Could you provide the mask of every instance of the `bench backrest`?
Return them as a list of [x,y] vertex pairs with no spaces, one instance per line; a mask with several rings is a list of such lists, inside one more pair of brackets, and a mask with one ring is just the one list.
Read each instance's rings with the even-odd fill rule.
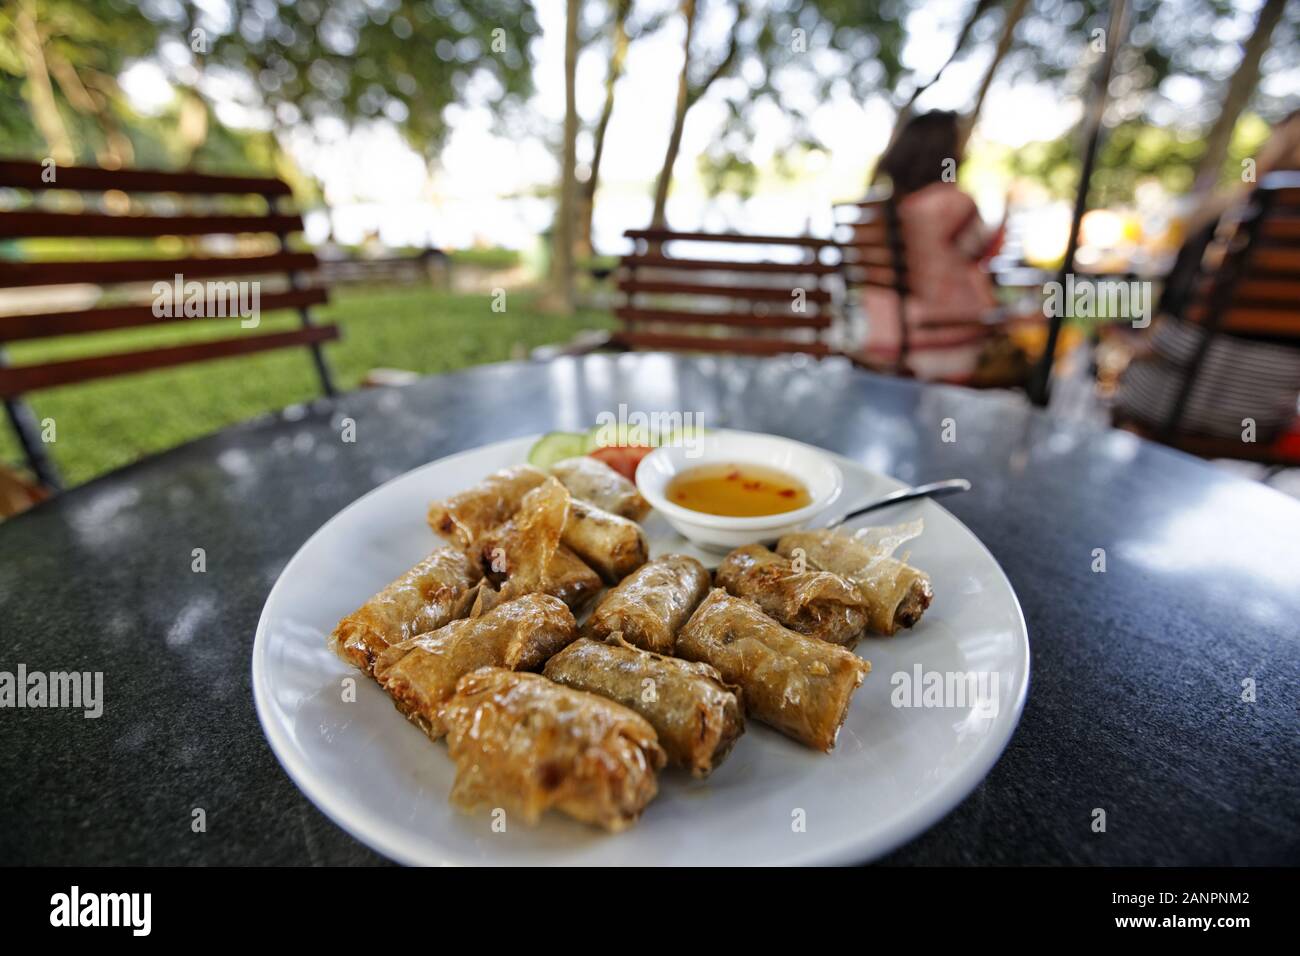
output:
[[[680,232],[664,229],[627,230],[626,234],[638,248],[621,259],[617,285],[625,300],[614,311],[622,326],[613,336],[614,343],[634,348],[724,352],[763,355],[802,353],[824,356],[834,352],[823,336],[834,325],[838,265],[836,244],[831,240],[805,236],[770,236],[723,233]],[[754,259],[737,258],[736,248],[750,246],[763,253]]]
[[[288,238],[303,229],[300,216],[279,207],[292,196],[289,186],[279,179],[81,167],[63,167],[23,161],[0,161],[0,192],[13,190],[18,200],[0,209],[0,245],[8,240],[58,238],[81,240],[84,258],[17,261],[0,253],[0,289],[96,284],[103,287],[94,307],[0,315],[0,344],[46,337],[77,335],[218,316],[237,334],[193,343],[17,366],[6,364],[0,350],[0,394],[34,471],[45,483],[57,486],[57,477],[33,431],[33,417],[19,398],[30,391],[106,377],[295,346],[308,346],[326,394],[334,390],[319,344],[338,337],[337,327],[312,323],[309,307],[327,302],[327,290],[303,279],[319,265],[313,252],[292,249]],[[299,312],[301,329],[259,334],[224,301],[232,291],[264,313],[287,309]],[[140,251],[113,258],[112,243],[140,239]],[[179,288],[183,298],[178,300],[163,287]],[[159,244],[181,256],[167,258]],[[184,303],[200,293],[189,310]]]
[[838,236],[843,248],[843,271],[845,284],[852,293],[866,286],[889,289],[897,295],[900,327],[897,369],[904,373],[910,347],[905,310],[910,290],[902,235],[895,206],[891,197],[887,195],[851,203],[838,204],[835,208]]

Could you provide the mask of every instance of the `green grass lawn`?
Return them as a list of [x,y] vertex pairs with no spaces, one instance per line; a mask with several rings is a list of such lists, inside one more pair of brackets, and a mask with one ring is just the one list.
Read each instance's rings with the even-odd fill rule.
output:
[[[114,378],[34,393],[28,400],[38,419],[54,419],[57,439],[49,448],[68,485],[77,484],[136,460],[267,411],[319,396],[319,384],[307,349],[297,348]],[[539,345],[566,341],[583,328],[609,328],[613,321],[606,313],[583,313],[571,320],[539,313],[532,293],[510,292],[505,312],[492,312],[490,296],[447,293],[426,287],[355,287],[332,292],[333,301],[313,314],[341,326],[343,341],[326,344],[325,350],[339,389],[352,390],[372,367],[396,367],[431,374],[510,358]],[[13,365],[231,336],[240,333],[236,321],[193,321],[77,338],[15,343],[8,354]],[[7,420],[0,429],[0,459],[18,465],[23,457]],[[265,316],[254,334],[297,328],[295,314]]]

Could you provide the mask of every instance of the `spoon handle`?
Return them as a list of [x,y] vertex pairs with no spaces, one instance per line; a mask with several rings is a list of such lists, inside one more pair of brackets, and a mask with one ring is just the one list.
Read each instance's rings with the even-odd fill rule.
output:
[[882,497],[841,517],[826,527],[832,527],[881,508],[924,497],[940,497],[970,490],[971,484],[967,479],[949,479],[901,489]]

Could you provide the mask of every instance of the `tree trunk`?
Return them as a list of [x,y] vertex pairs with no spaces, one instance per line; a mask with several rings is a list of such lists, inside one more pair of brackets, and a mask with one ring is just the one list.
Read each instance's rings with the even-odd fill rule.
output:
[[686,33],[683,48],[684,54],[679,79],[673,127],[668,142],[663,163],[656,182],[651,228],[663,228],[666,224],[666,203],[673,170],[680,148],[686,114],[690,104],[689,69],[691,65],[691,48],[696,15],[696,0],[682,0],[681,9],[686,25]]
[[577,226],[578,230],[576,245],[579,255],[589,257],[593,254],[592,237],[592,223],[595,195],[598,187],[600,167],[608,128],[614,107],[616,86],[624,72],[629,41],[626,27],[631,8],[631,0],[617,0],[611,32],[611,50],[605,86],[605,99],[601,115],[594,132],[594,146],[589,178],[580,185]]
[[576,103],[576,65],[578,53],[578,24],[581,0],[567,0],[565,57],[566,97],[559,205],[553,231],[553,308],[561,314],[572,315],[574,308],[573,242],[577,192],[575,175],[578,122]]
[[963,122],[959,143],[959,152],[963,152],[977,122],[981,110],[997,70],[1013,45],[1015,28],[1022,18],[1029,4],[1029,0],[1013,0],[1006,13],[1001,33],[998,40],[993,57],[982,78],[973,107]]
[[19,6],[15,20],[18,36],[18,45],[26,73],[29,103],[35,123],[45,141],[51,157],[60,165],[72,165],[75,161],[75,152],[63,120],[59,113],[44,53],[42,40],[36,17],[36,6],[33,0],[26,0]]
[[1270,44],[1272,34],[1281,17],[1287,0],[1266,0],[1261,8],[1255,29],[1244,45],[1242,58],[1230,81],[1218,116],[1206,140],[1206,148],[1198,163],[1194,189],[1199,190],[1210,190],[1218,180],[1238,118],[1247,105],[1259,79],[1260,63]]

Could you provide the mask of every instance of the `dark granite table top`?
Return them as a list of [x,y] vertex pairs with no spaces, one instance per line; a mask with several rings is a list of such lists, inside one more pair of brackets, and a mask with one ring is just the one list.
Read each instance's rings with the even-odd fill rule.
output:
[[[250,658],[256,624],[268,591],[298,546],[328,518],[370,488],[417,465],[488,441],[558,428],[581,428],[616,406],[703,411],[708,424],[774,432],[814,443],[906,480],[968,476],[976,489],[944,503],[983,540],[1004,567],[1023,605],[1034,659],[1022,724],[990,776],[946,819],[887,859],[900,864],[1227,864],[1300,862],[1300,502],[1124,433],[1060,425],[1012,398],[874,377],[839,363],[624,355],[485,366],[395,389],[360,392],[237,427],[91,482],[0,526],[0,669],[103,671],[105,714],[91,721],[72,710],[0,709],[0,863],[343,864],[381,860],[326,819],[294,786],[266,745],[252,702]],[[191,808],[207,810],[206,833],[191,832]],[[356,421],[357,442],[338,441],[344,417]],[[206,549],[206,574],[190,572],[195,547]],[[1106,548],[1107,573],[1093,572],[1093,549]],[[1097,807],[1107,810],[1107,832],[1090,828]],[[940,440],[947,418],[956,421],[957,442]],[[1242,700],[1245,680],[1254,679],[1254,702]]]

